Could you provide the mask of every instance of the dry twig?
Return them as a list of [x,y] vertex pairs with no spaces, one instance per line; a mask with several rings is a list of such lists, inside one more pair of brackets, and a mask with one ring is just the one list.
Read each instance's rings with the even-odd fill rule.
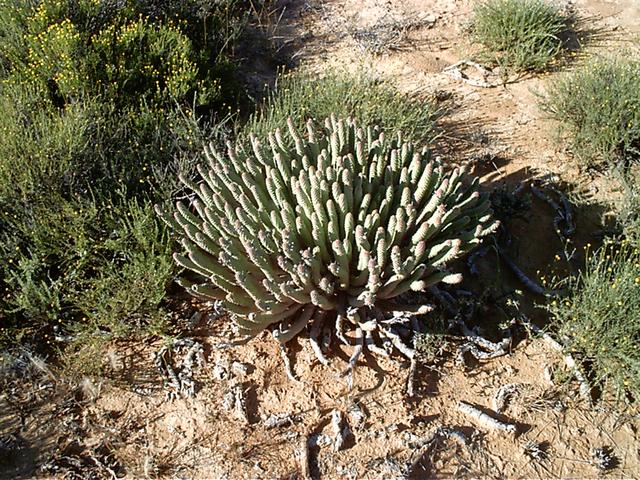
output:
[[517,433],[517,426],[513,423],[508,423],[497,419],[476,407],[464,401],[460,401],[458,405],[458,410],[476,420],[481,425],[493,429],[505,431],[512,433]]

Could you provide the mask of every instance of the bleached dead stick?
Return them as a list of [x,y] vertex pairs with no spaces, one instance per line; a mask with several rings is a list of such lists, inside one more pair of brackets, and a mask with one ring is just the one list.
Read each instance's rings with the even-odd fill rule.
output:
[[534,440],[529,440],[522,446],[524,454],[528,456],[530,459],[538,461],[543,461],[548,458],[548,454],[544,443],[538,442]]
[[418,464],[420,464],[423,458],[433,450],[441,439],[440,434],[436,431],[430,438],[424,441],[418,449],[412,453],[413,460],[406,466],[408,467],[405,474],[402,478],[410,478],[411,474],[416,471]]
[[421,304],[417,305],[413,305],[403,306],[401,310],[399,306],[397,310],[392,310],[391,313],[394,317],[401,317],[409,315],[423,315],[428,313],[434,310],[436,306],[429,304]]
[[[204,350],[202,344],[192,340],[187,341],[189,342],[183,342],[177,345],[180,346],[189,347],[189,348],[182,362],[180,371],[178,374],[180,381],[180,390],[184,397],[193,397],[195,394],[195,382],[193,379],[193,371],[194,363],[199,367],[204,366]],[[174,346],[176,346],[176,342],[174,342]]]
[[455,427],[446,427],[445,426],[437,428],[437,433],[443,438],[448,438],[457,441],[461,446],[469,447],[470,439],[464,432],[459,429]]
[[493,398],[493,408],[496,412],[501,413],[506,407],[508,399],[512,397],[514,393],[518,391],[521,385],[516,383],[510,383],[502,386],[497,390]]
[[[493,342],[483,337],[473,329],[468,328],[464,320],[458,317],[454,323],[460,328],[463,335],[468,338],[469,342],[460,347],[458,355],[458,363],[465,364],[464,358],[465,352],[469,352],[478,360],[487,360],[496,358],[505,355],[509,353],[512,340],[509,330],[505,337],[499,342]],[[484,349],[485,351],[479,350],[477,347]]]
[[521,315],[520,322],[536,334],[540,335],[545,342],[552,348],[560,353],[563,357],[565,363],[572,372],[574,376],[579,383],[579,391],[584,400],[591,406],[593,405],[593,400],[591,394],[591,389],[587,380],[570,353],[565,353],[565,349],[561,344],[548,334],[531,322],[525,317]]
[[497,358],[508,354],[509,352],[508,348],[509,344],[508,343],[504,345],[504,348],[499,348],[495,350],[489,351],[484,351],[479,349],[474,343],[468,343],[460,347],[458,354],[458,361],[461,365],[465,365],[464,356],[467,351],[474,357],[478,360],[489,360]]
[[410,399],[414,397],[414,386],[417,368],[417,361],[415,356],[411,359],[407,381],[407,395]]
[[317,359],[324,365],[328,365],[328,360],[323,353],[321,348],[319,339],[324,323],[323,319],[320,315],[316,315],[313,320],[312,326],[309,339],[311,347]]
[[539,295],[548,296],[550,293],[536,282],[530,279],[506,254],[502,249],[498,249],[500,256],[505,263],[528,290]]
[[334,409],[331,413],[331,423],[334,434],[333,448],[334,452],[339,451],[343,446],[349,433],[349,428],[340,410]]
[[472,418],[479,424],[492,429],[506,431],[512,433],[517,433],[517,426],[513,423],[509,423],[501,421],[488,414],[476,407],[464,401],[460,401],[458,405],[458,410]]
[[301,419],[299,416],[288,413],[281,413],[279,414],[273,414],[265,418],[263,416],[263,424],[266,429],[270,429],[293,425],[295,423],[300,421]]
[[111,479],[116,480],[119,478],[115,471],[107,466],[106,464],[100,461],[95,457],[93,453],[90,453],[89,456],[94,463],[100,468],[104,469],[110,476]]
[[575,377],[579,383],[579,391],[582,397],[586,400],[589,405],[593,405],[593,400],[591,394],[591,389],[588,382],[586,378],[578,366],[571,354],[564,354],[563,357],[566,365],[573,373]]
[[309,458],[309,439],[305,434],[300,443],[300,447],[298,451],[301,473],[301,478],[305,480],[309,480],[312,478],[311,476]]
[[498,342],[493,342],[485,338],[476,331],[476,329],[470,329],[462,319],[457,319],[456,324],[460,327],[462,334],[475,344],[480,347],[493,353],[498,351],[498,356],[506,354],[512,340],[511,332],[508,329],[504,338]]
[[154,354],[154,363],[164,378],[164,386],[166,390],[166,398],[171,401],[177,399],[181,389],[181,382],[170,362],[166,357],[169,352],[169,346],[164,346],[159,351]]
[[363,351],[364,341],[364,336],[361,327],[356,327],[355,334],[355,345],[347,367],[342,373],[342,376],[347,376],[347,380],[349,389],[353,388],[353,372],[358,359]]
[[248,424],[249,420],[245,397],[245,393],[241,384],[231,385],[229,390],[225,394],[222,399],[222,405],[224,409],[234,414],[239,419]]
[[284,345],[280,345],[280,354],[284,364],[286,374],[289,379],[295,382],[300,382],[293,372],[290,360]]
[[416,471],[416,467],[427,454],[433,453],[432,450],[441,444],[442,441],[446,439],[451,439],[457,442],[462,446],[469,448],[470,446],[470,440],[460,429],[453,427],[441,426],[436,429],[429,438],[424,439],[420,439],[409,447],[416,449],[412,455],[415,459],[408,465],[407,474],[402,478],[414,478],[410,474]]
[[345,319],[343,315],[339,314],[336,317],[335,325],[336,327],[335,332],[334,332],[337,338],[344,344],[348,346],[350,345],[344,334],[344,321]]
[[415,355],[415,351],[404,343],[401,338],[399,334],[394,331],[393,328],[386,329],[381,327],[380,331],[390,340],[394,347],[409,359],[413,359]]
[[367,350],[368,350],[375,354],[387,357],[389,356],[389,353],[384,347],[377,345],[376,341],[371,331],[365,331],[365,343]]

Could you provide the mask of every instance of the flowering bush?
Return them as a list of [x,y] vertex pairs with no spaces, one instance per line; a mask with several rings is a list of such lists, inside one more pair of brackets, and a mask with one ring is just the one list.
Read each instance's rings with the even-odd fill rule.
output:
[[596,252],[590,254],[585,269],[580,275],[561,282],[557,287],[566,288],[568,292],[566,298],[555,300],[547,306],[552,316],[552,324],[558,331],[568,350],[591,366],[595,381],[602,386],[609,386],[619,393],[630,393],[637,401],[640,394],[640,352],[637,345],[640,338],[640,252],[639,247],[625,240],[620,243],[608,243]]

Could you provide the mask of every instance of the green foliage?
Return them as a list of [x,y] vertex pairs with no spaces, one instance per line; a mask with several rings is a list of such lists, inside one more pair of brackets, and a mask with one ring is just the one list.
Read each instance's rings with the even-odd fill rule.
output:
[[475,4],[472,28],[475,40],[483,45],[485,49],[484,55],[490,61],[509,71],[523,72],[545,70],[561,52],[563,45],[560,35],[567,30],[567,20],[556,6],[544,0],[482,0]]
[[3,139],[0,143],[0,206],[4,208],[24,208],[17,203],[38,196],[38,192],[69,192],[77,182],[82,171],[80,157],[89,148],[88,137],[95,113],[95,104],[73,104],[62,112],[57,111],[48,101],[42,101],[38,95],[38,91],[31,85],[0,85],[0,133]]
[[77,306],[90,322],[100,326],[108,326],[113,332],[122,333],[134,326],[125,320],[133,314],[146,317],[147,323],[163,314],[158,309],[165,295],[166,288],[174,272],[171,256],[171,248],[164,229],[158,222],[148,203],[135,200],[129,200],[118,205],[107,205],[106,229],[104,233],[110,232],[101,242],[94,246],[94,252],[99,254],[99,265],[93,269],[97,273],[89,279],[90,288],[80,293],[77,300]]
[[420,151],[399,134],[386,136],[376,127],[359,128],[353,120],[338,120],[333,116],[325,121],[324,131],[318,134],[309,120],[306,138],[300,137],[291,118],[288,123],[288,138],[277,128],[264,142],[250,135],[250,145],[230,146],[226,156],[211,149],[205,150],[209,168],[199,167],[203,183],[184,182],[197,195],[189,207],[180,202],[173,216],[158,212],[180,237],[185,253],[173,255],[178,264],[199,275],[196,279],[182,278],[182,283],[191,293],[209,300],[223,300],[242,333],[252,337],[272,325],[274,336],[283,344],[328,312],[345,318],[358,329],[369,320],[370,309],[398,310],[392,299],[408,291],[421,291],[440,282],[458,283],[462,275],[447,273],[445,266],[474,247],[498,226],[491,218],[489,197],[478,193],[478,179],[469,178],[462,167],[447,172],[426,148]]
[[219,80],[215,79],[210,85],[198,80],[198,65],[192,60],[193,52],[190,41],[173,25],[159,25],[155,28],[150,28],[147,22],[141,18],[136,21],[122,26],[111,25],[98,33],[92,41],[92,46],[95,50],[95,63],[104,67],[96,69],[98,81],[112,98],[131,98],[144,95],[153,100],[160,101],[164,99],[183,99],[196,88],[199,93],[199,100],[206,102],[215,99],[220,89]]
[[[21,216],[0,214],[0,223],[3,227],[1,256],[7,261],[1,269],[7,293],[2,299],[2,310],[8,315],[6,327],[46,332],[56,324],[71,328],[76,321],[83,327],[106,327],[114,333],[121,333],[132,326],[128,318],[134,315],[152,317],[158,315],[157,310],[173,271],[170,255],[170,245],[162,228],[158,225],[149,203],[130,200],[120,200],[101,204],[89,201],[67,201],[58,197],[49,197],[47,202],[29,204],[30,209]],[[28,319],[26,325],[21,319]]]
[[64,105],[84,95],[106,95],[124,105],[139,105],[141,101],[167,106],[197,100],[199,106],[211,108],[239,95],[237,84],[233,79],[229,53],[242,28],[247,7],[237,0],[168,2],[162,3],[127,0],[119,2],[102,2],[91,0],[52,0],[30,1],[0,3],[0,38],[3,42],[0,52],[1,71],[5,82],[30,82],[57,105]]
[[174,196],[180,188],[177,175],[193,176],[196,156],[204,142],[220,141],[231,108],[235,111],[239,97],[238,85],[232,78],[230,56],[244,22],[247,5],[239,0],[189,0],[181,2],[158,2],[150,0],[17,0],[0,4],[0,171],[0,343],[27,335],[43,340],[51,339],[54,325],[85,340],[98,328],[120,335],[141,326],[156,330],[162,323],[162,304],[166,286],[175,269],[168,253],[170,242],[152,211],[153,202]]
[[558,121],[561,128],[569,137],[573,151],[582,162],[589,166],[596,166],[603,163],[627,165],[631,162],[640,159],[640,61],[632,58],[605,58],[596,60],[554,81],[547,86],[547,92],[541,103],[542,108]]
[[175,178],[178,173],[188,174],[194,168],[195,156],[203,142],[221,137],[224,132],[223,122],[209,122],[197,119],[192,108],[161,110],[145,105],[123,109],[105,100],[85,100],[72,103],[60,111],[48,101],[40,99],[33,85],[0,85],[0,133],[4,136],[0,147],[0,207],[25,209],[16,202],[38,201],[36,197],[52,192],[61,194],[66,198],[70,196],[110,197],[115,190],[125,187],[128,193],[157,192],[163,197],[175,191],[178,186]]
[[265,136],[280,126],[285,124],[288,118],[292,118],[297,128],[304,129],[307,120],[322,121],[332,114],[345,118],[350,116],[363,124],[375,124],[388,131],[399,130],[417,142],[430,143],[436,136],[434,124],[439,114],[437,107],[434,102],[410,97],[401,93],[388,81],[374,78],[368,73],[362,70],[353,74],[335,70],[319,76],[311,73],[284,73],[278,78],[277,87],[265,100],[258,112],[251,116],[242,131],[242,135],[254,134],[258,136]]
[[620,244],[610,243],[591,255],[584,270],[579,276],[566,280],[557,286],[567,288],[569,294],[565,299],[553,301],[548,307],[552,317],[552,325],[558,332],[568,349],[590,365],[596,381],[602,386],[608,386],[619,392],[630,392],[637,401],[640,394],[640,351],[637,344],[640,339],[640,253],[637,245],[624,241]]
[[[113,325],[118,317],[126,330],[128,315],[144,312],[149,315],[160,301],[173,268],[167,253],[169,240],[153,221],[150,198],[167,198],[178,190],[176,174],[192,175],[195,155],[203,141],[215,140],[221,133],[217,124],[205,129],[183,111],[131,110],[121,116],[111,114],[117,107],[104,103],[73,103],[61,112],[49,105],[32,101],[33,88],[27,85],[23,88],[13,86],[0,97],[0,105],[6,115],[0,116],[0,129],[5,140],[0,145],[0,276],[3,294],[0,306],[12,331],[47,329],[57,323],[69,324],[84,318],[82,325]],[[134,194],[141,200],[129,200]]]
[[640,164],[636,164],[626,171],[623,171],[620,177],[624,194],[622,201],[617,203],[614,207],[618,210],[618,220],[621,232],[624,238],[636,245],[640,246]]

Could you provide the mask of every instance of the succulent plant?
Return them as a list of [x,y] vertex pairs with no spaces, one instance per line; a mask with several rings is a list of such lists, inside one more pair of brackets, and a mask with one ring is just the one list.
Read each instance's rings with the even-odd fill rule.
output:
[[243,337],[252,338],[267,328],[282,345],[309,327],[312,346],[320,361],[326,362],[317,340],[324,327],[344,343],[350,343],[344,335],[346,328],[355,332],[354,363],[366,343],[369,350],[387,354],[393,345],[408,356],[413,354],[385,314],[409,309],[414,313],[425,313],[430,306],[404,307],[393,299],[408,291],[422,291],[441,282],[452,284],[461,281],[461,274],[447,272],[446,265],[467,252],[498,227],[492,218],[489,199],[478,191],[478,179],[469,177],[463,167],[447,171],[427,148],[418,150],[400,134],[389,136],[375,127],[360,128],[353,119],[339,120],[333,117],[325,120],[324,131],[319,134],[309,120],[305,138],[296,131],[292,121],[288,120],[288,135],[278,129],[263,142],[251,135],[247,144],[229,145],[226,156],[209,147],[204,150],[209,165],[198,168],[202,181],[198,184],[181,177],[181,181],[195,193],[189,206],[178,201],[175,213],[169,216],[156,207],[159,214],[180,237],[184,252],[173,255],[177,264],[197,274],[197,279],[182,278],[179,282],[193,294],[205,299],[222,301]]

